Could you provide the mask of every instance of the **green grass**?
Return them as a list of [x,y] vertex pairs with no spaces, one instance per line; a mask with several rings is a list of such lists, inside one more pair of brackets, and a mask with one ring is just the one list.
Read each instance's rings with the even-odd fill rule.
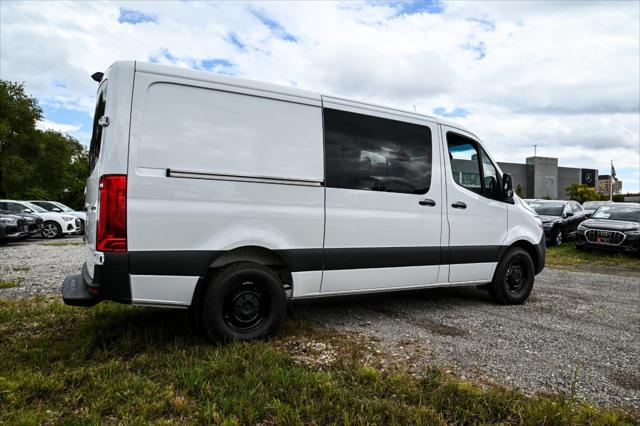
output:
[[185,312],[134,307],[105,303],[90,309],[68,308],[50,297],[18,301],[0,301],[0,424],[94,423],[245,424],[480,424],[491,423],[526,424],[632,424],[638,414],[620,409],[604,410],[563,395],[541,395],[526,397],[518,390],[491,386],[486,388],[456,379],[436,369],[427,370],[418,378],[400,369],[383,369],[369,345],[354,335],[342,334],[319,327],[290,312],[284,329],[279,336],[267,342],[211,344],[192,334],[187,328]]
[[0,279],[0,289],[12,288],[20,286],[19,285],[19,280],[8,280]]
[[560,246],[547,248],[546,257],[546,266],[566,267],[572,269],[582,268],[640,271],[640,258],[631,254],[586,250],[578,250],[571,241]]

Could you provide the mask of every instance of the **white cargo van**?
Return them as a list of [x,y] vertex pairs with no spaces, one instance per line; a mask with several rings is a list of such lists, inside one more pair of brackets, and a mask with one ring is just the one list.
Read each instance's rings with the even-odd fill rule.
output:
[[93,74],[99,84],[90,152],[90,171],[86,191],[87,260],[80,275],[66,277],[62,298],[68,305],[91,306],[104,299],[133,304],[192,309],[211,338],[246,340],[268,336],[283,321],[287,300],[369,292],[466,285],[484,285],[499,304],[523,304],[532,289],[534,276],[544,268],[545,243],[540,219],[513,194],[510,175],[503,174],[476,136],[469,131],[428,116],[300,90],[221,76],[211,73],[133,62],[116,62],[103,74]]

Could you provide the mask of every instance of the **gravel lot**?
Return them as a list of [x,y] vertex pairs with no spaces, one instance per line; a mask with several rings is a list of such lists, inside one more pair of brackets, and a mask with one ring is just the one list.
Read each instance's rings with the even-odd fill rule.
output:
[[[400,362],[418,370],[424,366],[434,364],[451,369],[461,376],[487,382],[495,382],[519,387],[528,393],[545,390],[571,392],[574,381],[576,396],[604,405],[620,404],[640,408],[640,277],[598,274],[547,269],[537,277],[534,290],[527,304],[520,306],[499,306],[491,303],[485,292],[474,288],[437,289],[295,302],[294,308],[321,323],[334,328],[362,333],[376,341],[391,363]],[[73,237],[51,242],[38,240],[0,246],[0,280],[19,280],[20,288],[0,289],[0,298],[12,298],[44,293],[58,293],[63,279],[66,275],[79,272],[86,253],[81,238]]]

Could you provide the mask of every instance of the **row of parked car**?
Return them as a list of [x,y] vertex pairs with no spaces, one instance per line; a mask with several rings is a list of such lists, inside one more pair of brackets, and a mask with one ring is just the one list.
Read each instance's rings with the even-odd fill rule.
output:
[[31,200],[32,201],[0,200],[0,243],[28,238],[32,236],[41,236],[47,239],[52,239],[71,234],[83,234],[87,215],[83,212],[76,211],[61,203],[53,201]]
[[562,244],[566,239],[573,238],[577,248],[582,249],[590,248],[595,249],[614,250],[633,253],[640,255],[640,204],[634,203],[622,203],[603,201],[592,201],[586,202],[581,205],[575,201],[530,199],[525,200],[541,219],[547,243],[550,246]]

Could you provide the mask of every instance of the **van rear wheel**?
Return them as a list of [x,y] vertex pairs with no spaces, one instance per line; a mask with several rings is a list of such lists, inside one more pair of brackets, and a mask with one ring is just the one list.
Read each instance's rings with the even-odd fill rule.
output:
[[495,302],[502,304],[521,304],[525,302],[531,293],[533,286],[535,274],[535,267],[530,255],[522,248],[514,247],[507,251],[497,268],[492,282],[488,288],[489,293]]
[[245,341],[265,338],[273,334],[283,322],[286,314],[286,294],[276,273],[268,267],[259,264],[248,262],[242,262],[227,266],[214,275],[206,291],[202,308],[202,317],[203,327],[209,337],[214,340],[235,341]]

